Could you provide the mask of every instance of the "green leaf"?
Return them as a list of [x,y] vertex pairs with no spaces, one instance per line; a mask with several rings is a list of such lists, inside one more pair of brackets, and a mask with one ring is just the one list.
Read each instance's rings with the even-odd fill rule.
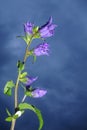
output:
[[41,130],[43,126],[43,122],[44,124],[43,120],[40,110],[35,107],[35,112],[39,120],[39,124],[40,122],[38,130]]
[[7,108],[6,107],[6,111],[9,117],[10,115],[11,117],[11,114]]
[[23,78],[19,79],[20,82],[25,83],[27,82],[27,78]]
[[13,117],[7,117],[5,120],[5,121],[10,122],[12,121]]
[[27,72],[23,72],[21,75],[20,73],[19,80],[20,81],[24,83],[28,82],[27,81],[27,77],[25,76],[27,76]]
[[30,104],[24,103],[20,103],[19,105],[19,109],[22,110],[28,109],[33,111],[37,116],[39,121],[39,126],[38,130],[41,130],[43,126],[43,120],[42,115],[39,109],[38,109],[32,105]]
[[19,71],[23,71],[25,66],[24,62],[21,62],[20,60],[17,62],[17,66]]
[[4,94],[8,94],[6,95],[11,96],[12,93],[12,89],[15,85],[11,79],[10,81],[8,81],[5,85],[4,90]]
[[24,72],[20,74],[19,78],[23,78],[27,76],[27,72]]

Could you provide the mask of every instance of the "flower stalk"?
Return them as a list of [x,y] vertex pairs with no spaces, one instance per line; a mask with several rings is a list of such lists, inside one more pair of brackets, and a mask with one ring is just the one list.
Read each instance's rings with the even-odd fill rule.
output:
[[[18,93],[19,81],[19,77],[21,73],[19,70],[18,75],[15,88],[14,100],[15,106],[15,111],[18,107]],[[32,40],[32,38],[26,48],[23,62],[25,63],[27,58],[27,52],[29,48],[30,44]],[[10,130],[14,130],[16,122],[16,119],[12,119],[12,121],[11,125]]]

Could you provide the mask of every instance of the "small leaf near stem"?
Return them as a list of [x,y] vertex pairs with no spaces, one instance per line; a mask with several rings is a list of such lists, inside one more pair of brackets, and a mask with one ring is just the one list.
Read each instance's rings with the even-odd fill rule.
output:
[[7,108],[6,107],[6,111],[9,117],[10,115],[11,117],[11,114]]
[[11,96],[12,92],[12,88],[16,86],[15,85],[12,80],[11,80],[7,82],[4,88],[4,94],[9,95],[7,96]]

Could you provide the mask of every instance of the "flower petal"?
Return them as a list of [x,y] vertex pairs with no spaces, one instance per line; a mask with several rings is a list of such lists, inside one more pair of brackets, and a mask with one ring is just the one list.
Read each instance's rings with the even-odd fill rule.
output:
[[24,29],[25,33],[30,34],[34,33],[33,32],[33,27],[34,25],[32,23],[28,22],[27,21],[24,25]]
[[43,43],[41,44],[40,44],[35,48],[33,52],[34,54],[34,55],[38,56],[45,55],[49,55],[49,44],[47,43]]
[[27,76],[27,82],[25,83],[26,87],[31,85],[32,83],[36,81],[38,77],[32,78],[34,77]]
[[52,16],[51,16],[46,24],[42,26],[39,28],[39,32],[41,37],[44,38],[48,37],[53,36],[55,27],[57,27],[57,25],[53,24],[52,23]]
[[43,97],[47,92],[47,90],[36,88],[38,89],[33,90],[32,93],[32,97],[37,98]]

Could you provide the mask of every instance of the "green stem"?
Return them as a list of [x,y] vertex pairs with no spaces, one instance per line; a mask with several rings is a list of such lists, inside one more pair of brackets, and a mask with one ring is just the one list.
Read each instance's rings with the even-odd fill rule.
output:
[[[15,90],[14,98],[15,106],[15,110],[18,106],[18,93],[19,81],[19,77],[21,72],[19,71],[16,83]],[[25,64],[27,57],[27,52],[29,47],[32,40],[32,38],[31,38],[28,45],[27,45],[24,57],[23,61],[24,61]],[[14,130],[16,122],[16,119],[13,119],[11,123],[11,125],[10,130]]]
[[10,130],[14,130],[15,124],[16,124],[16,120],[14,118],[11,123],[11,125]]
[[20,72],[19,70],[18,77],[16,82],[15,91],[15,110],[18,106],[18,92],[19,80]]
[[25,64],[27,57],[27,52],[29,47],[29,43],[26,48],[25,54],[24,56],[24,60],[23,60]]

